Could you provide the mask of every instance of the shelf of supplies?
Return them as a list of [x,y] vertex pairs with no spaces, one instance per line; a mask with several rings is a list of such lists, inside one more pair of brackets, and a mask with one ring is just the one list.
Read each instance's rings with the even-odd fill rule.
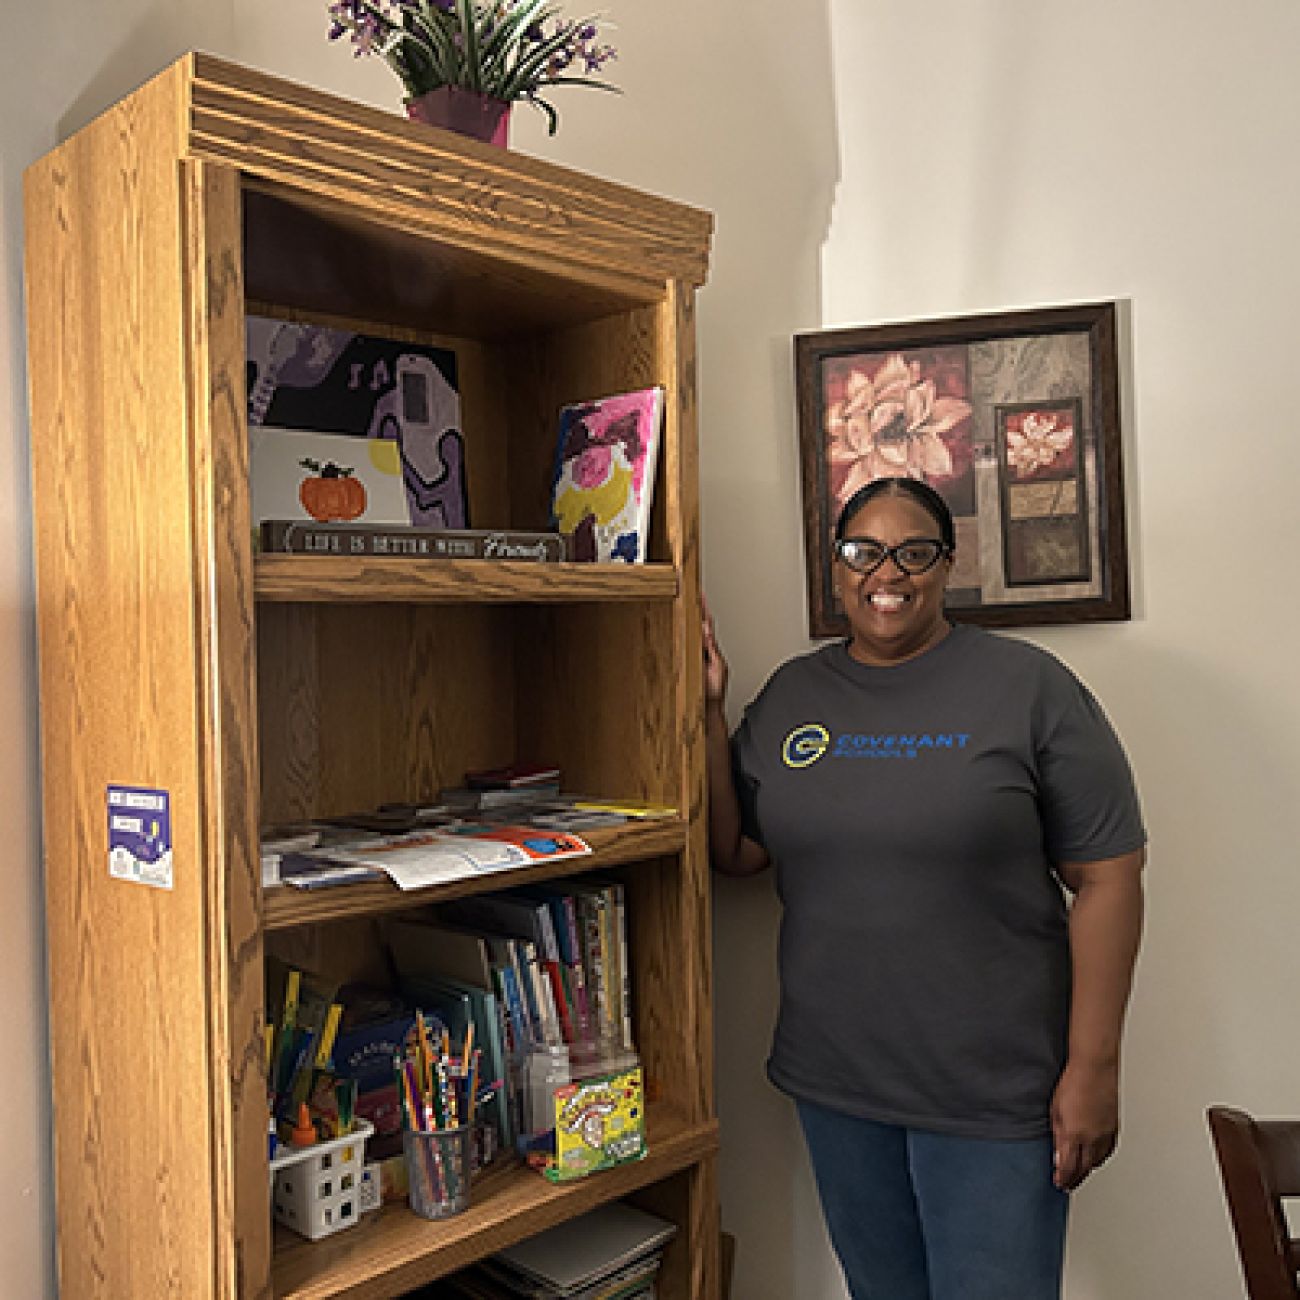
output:
[[649,858],[682,852],[686,846],[687,826],[680,818],[663,818],[576,833],[591,846],[593,854],[536,863],[531,866],[487,874],[424,889],[403,891],[389,881],[371,881],[307,890],[281,885],[264,891],[263,930],[272,931],[325,922],[383,914],[488,891],[512,888],[545,880],[617,866]]
[[641,1160],[563,1185],[552,1185],[538,1173],[518,1163],[488,1173],[474,1187],[471,1207],[460,1216],[436,1222],[416,1218],[405,1205],[395,1204],[364,1216],[356,1227],[316,1242],[279,1237],[272,1264],[273,1291],[278,1300],[327,1300],[334,1297],[373,1300],[389,1297],[452,1273],[482,1257],[604,1203],[632,1193],[690,1167],[718,1150],[718,1121],[691,1124],[652,1105],[647,1108],[647,1155]]
[[259,601],[308,603],[505,602],[520,603],[671,600],[679,593],[678,572],[670,563],[651,563],[634,565],[506,560],[408,559],[384,557],[349,557],[264,554],[256,557],[254,591]]

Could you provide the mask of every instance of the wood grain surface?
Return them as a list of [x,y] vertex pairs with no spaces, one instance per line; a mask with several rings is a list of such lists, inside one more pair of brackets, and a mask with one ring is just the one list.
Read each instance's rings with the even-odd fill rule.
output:
[[[75,1297],[391,1296],[609,1199],[632,1193],[662,1207],[681,1229],[664,1262],[663,1300],[718,1300],[718,1253],[700,667],[694,293],[707,272],[710,215],[199,55],[188,55],[36,164],[26,174],[28,316],[41,686],[43,789],[61,1290]],[[309,1245],[269,1231],[262,1026],[264,954],[334,954],[349,971],[375,974],[381,917],[502,883],[493,878],[410,895],[378,883],[306,894],[260,888],[258,826],[434,797],[468,771],[530,756],[560,763],[570,789],[678,806],[680,817],[591,832],[592,857],[513,873],[511,884],[604,872],[627,889],[635,1032],[653,1103],[646,1160],[557,1189],[523,1168],[492,1176],[467,1215],[435,1225],[394,1207],[327,1241]],[[244,331],[246,313],[281,314],[450,347],[456,352],[474,526],[544,528],[560,404],[658,383],[668,396],[646,564],[633,566],[254,555],[248,479]],[[106,788],[113,783],[168,791],[175,872],[170,890],[108,876]]]
[[251,1297],[269,1294],[264,1144],[267,1085],[262,1051],[263,969],[260,929],[260,851],[258,841],[254,641],[248,491],[249,466],[243,368],[238,363],[245,333],[240,254],[239,178],[228,168],[189,162],[182,165],[192,511],[201,799],[198,813],[205,871],[209,1053],[212,1098],[213,1198],[217,1252],[216,1293]]
[[280,183],[307,196],[334,200],[340,208],[367,207],[389,228],[408,227],[437,237],[441,245],[469,247],[504,261],[555,268],[575,283],[622,274],[645,281],[679,278],[699,286],[706,279],[711,214],[442,131],[201,54],[190,56],[193,76],[190,139],[195,155],[235,165],[248,175]]
[[[717,1121],[693,1125],[667,1109],[647,1107],[648,1154],[645,1159],[566,1184],[552,1185],[535,1172],[519,1165],[480,1193],[475,1189],[468,1212],[437,1222],[418,1219],[401,1206],[389,1207],[363,1219],[357,1228],[316,1243],[294,1242],[276,1253],[274,1268],[275,1294],[282,1300],[322,1300],[343,1296],[355,1300],[384,1300],[463,1267],[481,1256],[684,1170],[711,1161],[718,1144]],[[660,1296],[713,1295],[709,1290],[690,1290],[689,1266],[680,1286],[659,1289]]]
[[[29,360],[40,655],[44,855],[50,984],[59,1273],[62,1295],[82,1297],[212,1295],[219,1279],[230,1295],[231,1205],[224,1117],[215,1114],[213,1042],[222,1034],[209,993],[212,942],[209,881],[220,851],[201,827],[206,795],[198,684],[201,670],[193,573],[207,558],[195,552],[188,417],[187,296],[178,159],[184,84],[179,68],[100,118],[28,171],[26,197]],[[164,890],[109,877],[106,792],[109,783],[165,790],[169,795],[175,884]]]

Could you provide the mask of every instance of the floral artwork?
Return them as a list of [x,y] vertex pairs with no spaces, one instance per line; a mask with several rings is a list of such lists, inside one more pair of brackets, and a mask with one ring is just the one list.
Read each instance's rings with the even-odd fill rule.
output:
[[810,633],[815,637],[840,635],[847,627],[833,595],[833,531],[842,508],[859,489],[882,477],[908,477],[925,482],[942,496],[953,516],[956,542],[945,598],[950,617],[993,627],[1128,618],[1129,600],[1118,417],[1115,303],[1101,303],[823,331],[795,337]]
[[1056,479],[1063,473],[1073,473],[1075,467],[1076,433],[1073,405],[1061,411],[1038,406],[1007,413],[1004,428],[1007,475],[1017,481],[1027,481],[1039,478]]
[[827,368],[825,400],[829,488],[837,512],[857,490],[878,477],[907,476],[923,479],[948,496],[971,468],[968,387],[963,348],[948,348],[843,358]]
[[995,408],[1001,497],[1004,576],[1009,588],[1087,580],[1090,570],[1086,524],[1086,486],[1077,447],[1082,405],[1076,400],[1008,405]]
[[578,561],[618,561],[632,563],[644,561],[662,412],[663,389],[655,387],[567,406],[560,412],[560,433],[552,498],[553,526],[568,539],[570,557]]

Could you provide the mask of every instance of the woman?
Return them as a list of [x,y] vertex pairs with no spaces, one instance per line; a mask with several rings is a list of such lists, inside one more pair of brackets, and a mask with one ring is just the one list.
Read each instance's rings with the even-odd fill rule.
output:
[[946,621],[942,601],[955,547],[953,520],[941,496],[916,479],[880,479],[854,494],[836,522],[834,584],[850,623],[850,638],[788,662],[766,684],[729,743],[724,707],[728,670],[706,613],[705,641],[711,856],[718,871],[751,874],[774,862],[783,910],[780,943],[781,1000],[768,1076],[797,1103],[830,1234],[854,1300],[1054,1300],[1060,1293],[1067,1197],[1116,1147],[1121,1029],[1141,927],[1145,832],[1124,752],[1093,697],[1057,660],[1035,646]]

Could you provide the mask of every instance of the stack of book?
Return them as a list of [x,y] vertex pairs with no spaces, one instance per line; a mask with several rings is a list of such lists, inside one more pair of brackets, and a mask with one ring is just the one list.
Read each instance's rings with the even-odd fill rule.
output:
[[624,886],[619,881],[585,879],[470,897],[443,905],[442,920],[481,936],[506,1009],[511,1046],[518,1051],[536,1044],[576,1044],[596,1039],[629,1049],[633,1047],[629,956]]
[[664,1247],[677,1230],[672,1222],[616,1201],[517,1244],[440,1283],[432,1295],[454,1300],[653,1300]]
[[621,882],[585,879],[477,896],[442,905],[438,920],[397,917],[386,919],[384,928],[393,969],[405,998],[440,1015],[455,1036],[473,1021],[476,1040],[484,1051],[484,1078],[502,1085],[492,1109],[505,1144],[519,1146],[532,1129],[523,1112],[521,1062],[537,1048],[572,1048],[575,1056],[626,1059],[633,1055],[631,994],[624,889]]

